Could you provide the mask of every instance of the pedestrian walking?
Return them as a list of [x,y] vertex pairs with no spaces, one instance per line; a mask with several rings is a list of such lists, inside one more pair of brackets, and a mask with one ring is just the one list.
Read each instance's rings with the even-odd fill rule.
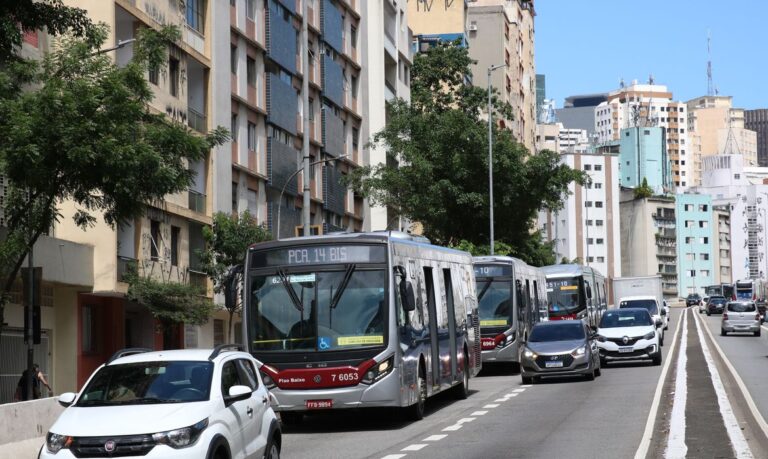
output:
[[[38,399],[42,398],[41,388],[41,384],[45,386],[52,395],[53,391],[52,388],[41,371],[38,364],[33,365],[32,393],[33,399]],[[15,401],[23,401],[30,400],[27,388],[27,378],[29,370],[27,368],[22,374],[17,384],[16,392],[14,398]]]

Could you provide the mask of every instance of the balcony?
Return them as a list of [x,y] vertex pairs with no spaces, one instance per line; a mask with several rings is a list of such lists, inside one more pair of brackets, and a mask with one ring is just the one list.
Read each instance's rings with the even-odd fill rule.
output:
[[188,108],[188,126],[193,129],[203,134],[207,133],[207,117],[204,115],[191,108]]
[[385,80],[385,100],[389,102],[390,101],[394,100],[397,96],[396,95],[396,91],[394,87],[389,81]]
[[188,208],[193,211],[200,213],[205,214],[206,210],[206,195],[193,190],[188,190]]
[[122,256],[117,256],[117,278],[118,282],[127,282],[127,278],[128,274],[132,273],[136,273],[138,269],[138,262],[136,259]]
[[183,36],[184,41],[190,46],[197,51],[202,54],[204,54],[205,48],[205,40],[204,36],[194,29],[188,25],[185,25]]

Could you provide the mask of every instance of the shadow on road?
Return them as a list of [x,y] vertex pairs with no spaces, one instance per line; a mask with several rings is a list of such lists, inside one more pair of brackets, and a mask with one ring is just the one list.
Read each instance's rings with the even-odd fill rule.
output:
[[601,365],[601,370],[609,370],[613,368],[627,368],[636,367],[653,366],[652,361],[648,360],[633,360],[631,361],[619,361]]
[[[358,432],[388,430],[398,430],[416,421],[407,420],[404,410],[395,408],[367,408],[363,409],[348,409],[332,411],[318,411],[305,414],[301,422],[294,425],[282,425],[283,433],[310,433],[343,432]],[[429,398],[425,408],[425,419],[434,416],[439,416],[442,409],[457,401],[452,391],[448,390]],[[472,390],[470,381],[470,397],[479,391]]]
[[483,363],[482,370],[479,375],[481,377],[498,376],[502,376],[519,375],[520,373],[518,364],[508,363]]

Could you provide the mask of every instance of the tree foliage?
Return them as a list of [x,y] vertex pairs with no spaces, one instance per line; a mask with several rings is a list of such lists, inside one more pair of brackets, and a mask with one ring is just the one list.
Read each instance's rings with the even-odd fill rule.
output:
[[134,272],[127,275],[127,280],[129,284],[127,299],[147,308],[164,326],[183,323],[193,325],[202,325],[206,323],[212,314],[214,307],[212,300],[206,296],[205,290],[189,284],[158,280],[148,276],[143,276]]
[[153,95],[145,76],[150,65],[159,68],[167,59],[168,45],[179,38],[179,31],[172,26],[159,31],[139,29],[132,60],[119,68],[107,54],[100,52],[108,35],[106,26],[99,25],[82,38],[66,37],[40,61],[14,60],[0,70],[0,175],[4,176],[7,191],[4,206],[8,234],[0,242],[0,314],[25,256],[38,238],[60,220],[59,204],[65,200],[75,204],[74,222],[85,229],[95,223],[98,216],[113,226],[142,215],[147,203],[187,189],[193,182],[194,172],[188,169],[189,162],[204,160],[212,147],[225,141],[228,135],[225,129],[219,127],[206,136],[194,135],[187,126],[149,108]]
[[647,178],[644,177],[641,185],[635,188],[634,193],[635,198],[638,199],[647,198],[653,196],[654,193],[652,188],[648,185]]
[[3,0],[0,4],[0,62],[17,57],[16,52],[21,45],[23,33],[45,29],[50,35],[61,35],[65,33],[70,33],[76,36],[92,38],[96,33],[96,29],[85,10],[64,5],[62,0]]
[[206,242],[206,249],[199,252],[202,269],[214,283],[214,290],[218,293],[224,292],[226,299],[225,306],[229,314],[228,335],[231,341],[234,314],[240,311],[242,306],[234,292],[229,290],[234,287],[232,280],[242,279],[242,270],[235,269],[242,266],[247,249],[252,244],[272,239],[271,234],[264,225],[259,225],[256,220],[249,212],[245,211],[239,215],[232,215],[220,212],[214,215],[212,227],[203,228],[203,235]]
[[[411,103],[399,100],[388,105],[388,125],[373,137],[371,144],[386,150],[391,163],[399,161],[399,168],[383,164],[361,168],[349,176],[349,183],[376,204],[387,206],[408,218],[422,223],[427,237],[437,244],[455,245],[464,240],[476,246],[487,246],[489,241],[488,130],[483,114],[487,106],[487,93],[484,89],[466,84],[471,64],[467,49],[454,44],[443,44],[415,57],[412,69]],[[531,155],[524,146],[514,141],[510,131],[493,126],[493,139],[495,240],[509,245],[511,252],[529,262],[540,263],[551,258],[541,254],[546,248],[531,227],[539,208],[559,209],[570,182],[584,182],[584,174],[561,163],[558,153],[546,151]],[[494,119],[512,119],[512,109],[494,93],[492,99]]]

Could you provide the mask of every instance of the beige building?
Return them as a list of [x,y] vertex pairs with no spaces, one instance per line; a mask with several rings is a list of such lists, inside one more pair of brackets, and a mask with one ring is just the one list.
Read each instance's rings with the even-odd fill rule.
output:
[[716,226],[714,230],[715,234],[713,247],[715,279],[719,279],[719,283],[728,284],[733,282],[732,272],[731,249],[731,214],[729,205],[721,205],[717,206],[713,206],[713,222]]
[[664,297],[678,298],[676,215],[676,204],[674,198],[658,197],[635,199],[633,189],[623,189],[621,197],[620,209],[621,247],[622,252],[621,275],[627,277],[661,275]]
[[549,124],[537,123],[536,128],[535,151],[548,150],[559,152],[561,151],[560,136],[563,128],[561,123],[553,124]]
[[487,88],[488,80],[487,71],[492,66],[505,65],[491,74],[491,85],[498,90],[503,101],[512,105],[514,116],[513,120],[501,120],[500,123],[510,129],[517,140],[532,152],[536,151],[537,120],[536,115],[536,79],[534,55],[534,23],[535,11],[533,2],[520,0],[479,0],[469,3],[467,25],[470,56],[476,61],[472,67],[473,85]]
[[608,94],[607,101],[599,104],[595,109],[595,127],[598,142],[604,143],[620,139],[621,130],[631,127],[662,127],[665,131],[668,156],[671,164],[672,180],[677,188],[686,188],[692,186],[693,166],[693,156],[689,141],[686,120],[686,106],[684,102],[673,101],[673,96],[666,86],[651,83],[639,85],[636,81]]
[[702,158],[709,156],[723,154],[739,154],[745,157],[745,166],[757,166],[757,133],[744,127],[744,110],[732,108],[732,96],[703,96],[690,100],[686,103],[688,110],[687,122],[694,166],[693,175],[693,184],[699,187],[702,183]]
[[[424,0],[411,0],[407,2],[407,21],[415,36],[423,36],[450,41],[460,39],[465,42],[466,36],[468,2],[464,1]],[[401,14],[405,15],[405,10]],[[391,0],[383,0],[389,2]]]

